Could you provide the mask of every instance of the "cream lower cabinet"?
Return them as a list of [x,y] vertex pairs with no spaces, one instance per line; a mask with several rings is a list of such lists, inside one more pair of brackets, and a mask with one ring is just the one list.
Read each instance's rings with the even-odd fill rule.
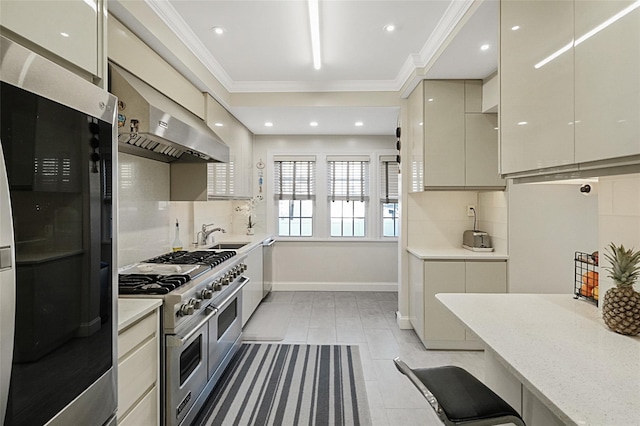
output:
[[242,325],[244,326],[260,303],[263,297],[263,250],[262,243],[249,252],[244,262],[248,266],[244,274],[250,279],[249,283],[243,288],[242,317]]
[[160,392],[159,359],[160,347],[159,318],[158,307],[141,319],[118,332],[118,402],[117,419],[118,425],[133,426],[147,426],[160,425]]
[[[421,260],[411,255],[409,264],[410,272],[410,319],[416,333],[420,338],[427,349],[482,349],[482,345],[473,333],[465,329],[461,322],[442,305],[434,296],[439,293],[506,293],[506,261],[497,261],[445,260],[439,261]],[[420,266],[422,266],[422,290],[419,280],[414,278],[420,275]]]

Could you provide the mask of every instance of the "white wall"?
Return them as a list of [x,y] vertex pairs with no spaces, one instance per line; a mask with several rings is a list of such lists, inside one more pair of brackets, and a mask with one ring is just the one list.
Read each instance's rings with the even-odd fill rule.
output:
[[509,250],[508,273],[509,292],[518,293],[572,293],[574,285],[574,251],[592,252],[598,250],[598,195],[583,196],[579,191],[579,184],[513,184],[509,181]]
[[[274,290],[321,290],[376,291],[397,290],[398,270],[397,240],[383,241],[374,237],[353,241],[331,239],[317,232],[313,239],[293,239],[279,238],[274,250]],[[395,150],[395,138],[388,136],[278,136],[256,135],[254,143],[254,164],[261,160],[265,163],[263,189],[264,200],[256,209],[257,231],[276,234],[275,203],[273,196],[273,168],[271,161],[274,154],[314,154],[318,156],[318,168],[323,168],[325,154],[362,154],[374,155]],[[328,230],[327,207],[327,183],[321,179],[322,173],[318,169],[317,195],[315,206],[316,218],[316,230]],[[373,186],[377,183],[377,167],[372,163],[370,179]],[[375,226],[371,220],[368,235],[375,234]],[[254,193],[257,193],[257,169],[254,178]],[[372,197],[371,204],[377,206],[377,199]]]
[[[604,268],[610,266],[604,257],[605,249],[612,241],[618,247],[621,243],[627,248],[640,249],[640,174],[619,176],[600,177],[598,187],[598,222],[599,228],[598,243],[600,254],[599,293],[602,300],[606,291],[613,286],[611,279],[607,277],[608,273]],[[636,291],[640,291],[640,284],[636,283],[634,287]]]

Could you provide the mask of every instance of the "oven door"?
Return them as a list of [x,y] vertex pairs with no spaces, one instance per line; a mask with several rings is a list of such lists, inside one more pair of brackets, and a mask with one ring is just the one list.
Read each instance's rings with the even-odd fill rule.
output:
[[242,288],[249,282],[249,278],[242,276],[240,278],[240,285],[227,297],[222,302],[217,305],[218,312],[209,325],[209,360],[208,377],[216,381],[225,369],[240,343],[242,328],[241,320],[242,316]]
[[209,343],[208,325],[211,319],[215,317],[217,310],[213,308],[207,308],[208,315],[202,320],[185,336],[171,335],[166,336],[166,400],[165,417],[167,426],[171,426],[180,424],[192,408],[195,402],[207,384],[207,354]]

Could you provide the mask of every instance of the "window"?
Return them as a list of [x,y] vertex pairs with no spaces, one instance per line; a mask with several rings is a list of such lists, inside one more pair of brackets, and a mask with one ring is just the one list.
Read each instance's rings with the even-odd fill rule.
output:
[[313,235],[313,221],[315,193],[315,156],[301,157],[277,157],[274,158],[274,182],[274,191],[277,204],[278,218],[278,236],[297,236],[304,237]]
[[366,213],[369,196],[369,158],[361,156],[350,156],[346,157],[328,156],[328,196],[330,204],[330,235],[342,237],[364,237],[366,233]]
[[398,196],[399,166],[395,157],[387,156],[382,156],[380,164],[380,187],[382,231],[382,237],[397,237],[399,234],[399,221]]

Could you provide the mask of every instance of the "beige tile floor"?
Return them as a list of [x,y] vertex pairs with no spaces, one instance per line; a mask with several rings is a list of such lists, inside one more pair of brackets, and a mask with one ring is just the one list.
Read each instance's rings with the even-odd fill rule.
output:
[[392,360],[399,355],[410,367],[424,367],[444,365],[457,365],[466,369],[479,378],[483,378],[483,351],[440,351],[426,350],[412,330],[400,330],[394,317],[397,309],[397,293],[385,292],[272,292],[272,293],[261,303],[289,304],[293,309],[283,309],[287,316],[291,312],[286,337],[279,343],[316,344],[350,344],[359,346],[373,425],[408,426],[417,425],[426,426],[442,424],[424,399],[405,377],[396,370]]

